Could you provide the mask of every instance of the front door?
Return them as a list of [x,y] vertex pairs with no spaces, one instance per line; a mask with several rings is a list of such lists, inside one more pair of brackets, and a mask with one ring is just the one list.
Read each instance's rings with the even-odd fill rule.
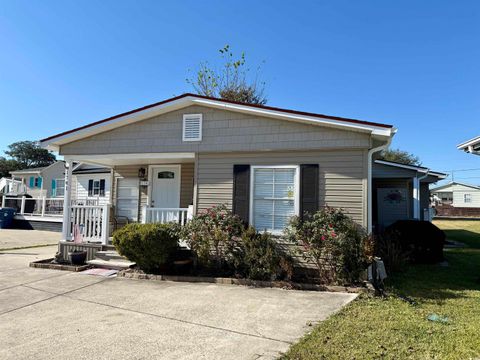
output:
[[151,206],[157,208],[179,208],[180,204],[180,166],[165,166],[152,167],[152,183]]

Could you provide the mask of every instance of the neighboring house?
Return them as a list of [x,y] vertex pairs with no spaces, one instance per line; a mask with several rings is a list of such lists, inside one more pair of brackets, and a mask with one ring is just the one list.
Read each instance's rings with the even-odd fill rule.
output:
[[[215,205],[225,204],[244,220],[258,229],[280,234],[292,215],[315,211],[325,205],[344,209],[356,222],[370,230],[372,229],[372,155],[381,151],[388,146],[397,129],[390,125],[271,107],[245,104],[191,94],[179,96],[52,136],[41,141],[43,147],[60,152],[68,165],[67,178],[71,177],[72,162],[91,163],[110,169],[113,175],[111,201],[113,215],[127,214],[136,222],[166,221],[173,212],[182,219],[188,207],[195,214]],[[69,238],[71,234],[68,221],[64,221],[64,237]],[[77,210],[66,206],[64,210],[64,219],[70,219],[70,213]],[[102,231],[102,242],[109,238],[107,233]],[[66,192],[65,200],[72,199],[72,193]],[[420,183],[414,182],[415,191],[419,192]]]
[[480,186],[473,185],[457,182],[454,181],[444,185],[430,189],[431,195],[438,197],[442,205],[450,205],[454,207],[473,208],[480,208]]
[[[65,165],[63,161],[58,161],[46,167],[42,167],[12,171],[10,172],[12,179],[20,182],[24,184],[23,192],[35,198],[44,197],[57,197],[56,188],[57,190],[57,181],[60,179],[64,179]],[[61,186],[63,186],[62,182]]]
[[432,221],[433,213],[430,208],[430,200],[429,185],[438,181],[446,178],[448,174],[433,171],[426,167],[409,165],[383,160],[376,160],[373,165],[373,219],[374,224],[381,230],[398,220],[416,219],[421,220]]
[[[77,204],[85,205],[90,204],[95,204],[102,205],[111,203],[111,194],[112,172],[110,168],[96,166],[84,164],[79,164],[73,168],[72,175],[72,194],[71,198]],[[60,189],[57,187],[57,194]],[[62,197],[64,192],[62,188]]]
[[462,150],[466,152],[471,153],[476,155],[480,155],[480,136],[478,136],[458,145],[456,149]]

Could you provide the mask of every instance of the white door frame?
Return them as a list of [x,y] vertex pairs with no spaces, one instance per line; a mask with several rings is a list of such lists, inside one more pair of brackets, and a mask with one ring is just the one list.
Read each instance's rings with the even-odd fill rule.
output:
[[148,168],[148,180],[149,184],[147,188],[147,206],[151,208],[151,204],[153,189],[153,170],[157,168],[168,168],[177,167],[179,176],[178,183],[179,205],[180,207],[181,193],[181,164],[165,164],[163,165],[149,165]]

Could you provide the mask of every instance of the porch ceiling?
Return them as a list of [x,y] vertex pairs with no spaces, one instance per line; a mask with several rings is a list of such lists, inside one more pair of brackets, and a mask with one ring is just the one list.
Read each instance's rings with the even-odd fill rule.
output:
[[132,153],[130,154],[107,154],[85,155],[71,155],[65,156],[65,160],[103,166],[112,167],[126,165],[143,165],[166,164],[192,162],[195,157],[195,153]]

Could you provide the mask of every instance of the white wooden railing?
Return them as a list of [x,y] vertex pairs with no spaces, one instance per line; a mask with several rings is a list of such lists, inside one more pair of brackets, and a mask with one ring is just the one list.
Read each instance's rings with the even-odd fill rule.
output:
[[6,193],[4,194],[14,193],[18,194],[25,193],[27,189],[25,185],[20,181],[9,178],[1,178],[0,181],[0,193]]
[[42,216],[62,216],[63,212],[63,206],[64,198],[49,198],[45,197],[31,198],[23,196],[22,197],[2,196],[1,207],[13,207],[17,208],[17,214],[23,215]]
[[109,228],[110,205],[99,205],[95,206],[83,205],[73,205],[71,208],[71,220],[69,226],[67,240],[72,240],[74,235],[74,229],[78,228],[80,234],[83,241],[96,242],[101,242],[104,244],[108,244]]
[[171,222],[175,222],[181,225],[185,225],[189,219],[193,216],[193,206],[189,206],[188,208],[156,208],[144,206],[142,210],[142,223],[160,223],[162,224]]

